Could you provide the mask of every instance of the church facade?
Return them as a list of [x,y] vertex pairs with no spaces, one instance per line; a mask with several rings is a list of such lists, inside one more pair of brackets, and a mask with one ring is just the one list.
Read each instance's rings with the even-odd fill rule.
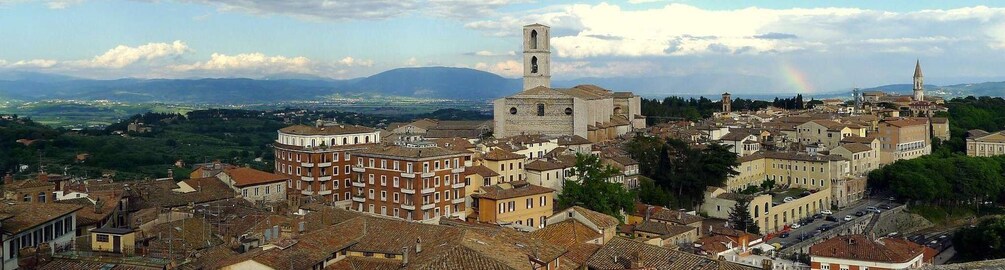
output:
[[494,135],[499,138],[512,136],[540,134],[550,136],[580,136],[594,142],[606,141],[628,133],[636,129],[645,128],[645,117],[641,112],[641,97],[630,92],[615,92],[592,85],[581,85],[570,88],[551,88],[550,27],[539,24],[532,24],[523,27],[523,44],[524,88],[521,92],[494,101]]

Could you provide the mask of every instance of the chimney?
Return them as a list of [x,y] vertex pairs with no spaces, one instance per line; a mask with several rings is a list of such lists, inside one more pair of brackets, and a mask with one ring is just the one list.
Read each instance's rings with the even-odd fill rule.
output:
[[409,251],[408,247],[404,247],[402,248],[403,254],[402,265],[403,267],[408,265],[408,255]]
[[653,208],[652,206],[647,206],[646,210],[645,211],[645,221],[649,221],[651,212]]
[[422,238],[417,238],[416,240],[415,247],[415,251],[417,254],[422,252],[421,239]]

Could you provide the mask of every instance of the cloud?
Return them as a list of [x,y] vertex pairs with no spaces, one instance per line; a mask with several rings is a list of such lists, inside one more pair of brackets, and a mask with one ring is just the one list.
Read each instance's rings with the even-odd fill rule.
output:
[[64,9],[70,6],[79,4],[83,2],[83,0],[49,0],[51,1],[47,1],[46,5],[51,9]]
[[299,73],[313,73],[312,61],[305,57],[268,56],[261,53],[248,53],[233,55],[214,53],[207,61],[171,66],[171,68],[177,71],[195,71],[199,70],[206,71],[238,71],[249,72],[259,74],[266,74],[292,72]]
[[310,19],[339,20],[374,20],[385,19],[402,15],[421,7],[418,0],[313,0],[289,1],[260,0],[190,0],[193,2],[216,6],[222,11],[235,11],[261,15],[278,14]]
[[141,61],[149,62],[172,57],[177,57],[192,51],[184,42],[177,40],[171,43],[150,43],[135,47],[120,45],[110,50],[89,60],[73,61],[69,64],[97,68],[111,68],[115,69],[125,67]]
[[500,56],[515,56],[517,52],[513,51],[501,52],[495,52],[484,50],[480,51],[467,53],[464,55],[475,56],[493,57]]
[[373,61],[371,60],[358,60],[352,57],[348,56],[338,61],[340,63],[346,66],[366,66],[368,67],[373,65]]
[[468,22],[464,26],[492,36],[518,36],[522,25],[539,22],[552,26],[552,50],[560,57],[579,59],[595,57],[635,57],[725,54],[757,55],[809,51],[820,53],[849,50],[873,49],[878,52],[938,52],[932,46],[944,47],[965,41],[976,42],[992,48],[1005,48],[1005,18],[1005,8],[974,7],[943,10],[927,10],[907,12],[893,12],[851,8],[806,8],[770,9],[753,7],[727,10],[708,10],[684,4],[674,3],[647,9],[625,9],[615,4],[602,3],[598,4],[557,5],[541,8],[534,12],[504,14],[492,19]]
[[[9,67],[14,68],[50,68],[58,64],[58,61],[49,59],[33,59],[31,60],[21,60],[10,64]],[[1,66],[4,63],[0,63]]]
[[518,77],[522,76],[523,72],[523,67],[522,63],[514,60],[506,60],[508,61],[503,61],[492,64],[481,62],[477,63],[474,67],[476,69],[494,73],[501,76],[508,77]]
[[429,0],[425,5],[429,7],[427,12],[435,16],[451,18],[455,18],[466,19],[493,16],[497,14],[497,10],[503,7],[516,4],[533,2],[529,0]]

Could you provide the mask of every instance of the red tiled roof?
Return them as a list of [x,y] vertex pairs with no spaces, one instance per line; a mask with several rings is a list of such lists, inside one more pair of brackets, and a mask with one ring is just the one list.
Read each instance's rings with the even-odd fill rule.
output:
[[837,236],[814,245],[810,247],[810,255],[814,256],[872,262],[899,263],[907,262],[923,254],[925,247],[905,239],[893,238],[886,238],[878,239],[874,241],[869,239],[864,235],[859,234],[857,235]]
[[234,186],[240,187],[264,184],[285,181],[289,180],[289,177],[257,170],[250,168],[244,167],[226,170],[223,172],[228,175],[234,183]]

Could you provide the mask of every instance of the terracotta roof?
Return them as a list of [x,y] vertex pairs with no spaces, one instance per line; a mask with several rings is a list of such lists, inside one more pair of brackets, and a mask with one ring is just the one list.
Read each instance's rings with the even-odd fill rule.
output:
[[[134,181],[123,183],[114,183],[109,185],[118,189],[125,190],[125,194],[130,197],[129,210],[136,210],[154,207],[173,207],[217,201],[235,197],[235,192],[226,184],[214,177],[186,180],[187,183],[193,184],[197,191],[185,193],[171,191],[179,187],[174,181],[169,181],[165,180],[161,181],[152,180],[142,181]],[[100,190],[97,187],[91,190]]]
[[555,159],[539,159],[529,163],[524,166],[525,170],[534,171],[545,171],[563,169],[571,167],[565,163]]
[[948,123],[948,118],[942,117],[933,117],[929,120],[933,123],[940,124],[944,124]]
[[872,262],[899,263],[907,262],[923,254],[925,247],[905,239],[893,238],[883,238],[873,241],[869,239],[864,235],[855,235],[837,236],[814,245],[810,247],[810,255],[814,256]]
[[755,135],[745,130],[734,130],[736,131],[731,131],[725,135],[723,135],[720,139],[720,140],[725,141],[740,141],[745,139],[749,136]]
[[614,237],[586,261],[589,268],[602,270],[613,269],[634,269],[632,263],[639,262],[648,269],[669,270],[683,269],[696,270],[747,269],[759,269],[726,262],[714,260],[706,257],[656,246],[620,237]]
[[828,130],[833,131],[838,131],[844,128],[846,126],[843,124],[835,121],[829,120],[825,120],[819,119],[821,120],[816,120],[810,121],[817,124],[818,124],[827,128]]
[[488,168],[483,165],[479,165],[477,166],[469,167],[465,169],[465,172],[474,173],[472,174],[477,174],[483,177],[491,177],[498,176],[500,175],[496,172]]
[[565,135],[567,136],[562,136],[557,138],[557,141],[558,145],[561,145],[565,146],[570,145],[574,145],[591,144],[592,142],[587,139],[577,135]]
[[83,226],[94,225],[111,215],[119,205],[122,193],[121,191],[113,191],[111,192],[99,191],[97,192],[91,192],[87,197],[56,201],[56,203],[73,204],[81,206],[76,212],[77,226]]
[[376,130],[372,128],[354,125],[332,125],[317,127],[319,126],[297,125],[286,127],[279,130],[280,133],[300,135],[336,135],[355,134],[375,132]]
[[647,217],[646,213],[647,209],[651,209],[648,216],[651,219],[661,220],[681,225],[687,225],[703,221],[702,217],[695,215],[688,214],[682,211],[674,210],[658,206],[653,206],[636,202],[634,215],[641,217]]
[[414,160],[432,158],[454,156],[462,155],[466,154],[466,151],[456,151],[441,147],[411,147],[396,145],[387,145],[383,146],[371,147],[351,153],[354,155],[367,156],[383,156],[404,159],[410,159]]
[[848,143],[838,146],[846,149],[852,153],[856,153],[865,152],[873,150],[870,146],[865,144],[859,143]]
[[464,151],[475,148],[475,145],[471,144],[467,139],[456,137],[451,137],[447,138],[441,138],[433,140],[437,146],[441,147],[455,151]]
[[572,209],[597,226],[601,228],[612,228],[621,223],[617,218],[598,212],[583,207],[577,206],[573,206]]
[[483,193],[477,194],[473,194],[472,197],[483,198],[494,200],[509,199],[548,193],[554,192],[554,189],[548,188],[527,183],[526,181],[512,181],[514,182],[502,183],[490,186],[480,187]]
[[[700,245],[700,249],[710,254],[717,254],[729,250],[730,246],[735,247],[739,245],[732,239],[724,235],[715,235],[699,238],[696,244]],[[727,243],[731,243],[731,245],[727,247]]]
[[391,259],[372,257],[364,257],[350,256],[324,268],[324,269],[339,270],[395,270],[402,269],[402,261],[395,259]]
[[424,137],[429,138],[446,138],[455,137],[470,138],[472,139],[481,137],[485,133],[481,130],[459,129],[430,129],[425,133]]
[[634,231],[639,231],[649,233],[656,234],[663,238],[668,238],[698,229],[695,227],[663,223],[659,222],[647,221],[643,221],[633,227]]
[[847,136],[849,137],[842,138],[841,141],[842,143],[846,142],[859,143],[867,144],[871,144],[876,138],[872,136],[863,137],[857,136]]
[[[114,260],[108,260],[102,261],[95,258],[94,260],[85,260],[91,258],[78,259],[54,258],[49,262],[34,269],[43,270],[91,270],[95,269],[110,270],[153,270],[164,269],[163,265],[159,267],[151,266],[130,265]],[[165,260],[164,265],[168,264]]]
[[4,233],[16,234],[47,222],[70,214],[81,208],[79,205],[51,203],[15,203],[11,204],[3,204],[0,208],[0,215],[11,217],[2,221],[2,229]]
[[556,245],[567,247],[597,239],[602,236],[599,232],[593,230],[584,224],[574,219],[569,219],[555,224],[548,224],[545,228],[539,229],[530,233],[531,236]]
[[618,163],[620,165],[624,166],[635,165],[639,164],[638,162],[631,158],[626,156],[611,156],[604,159]]
[[886,121],[882,122],[893,126],[902,127],[912,126],[919,125],[924,125],[928,124],[924,121],[915,120],[913,119],[902,118],[894,120]]
[[487,160],[498,161],[521,159],[525,158],[525,156],[507,151],[496,148],[483,155],[482,158]]
[[234,186],[241,187],[265,184],[279,182],[284,182],[290,179],[289,177],[245,167],[232,169],[224,170],[224,174],[228,175],[234,183]]

